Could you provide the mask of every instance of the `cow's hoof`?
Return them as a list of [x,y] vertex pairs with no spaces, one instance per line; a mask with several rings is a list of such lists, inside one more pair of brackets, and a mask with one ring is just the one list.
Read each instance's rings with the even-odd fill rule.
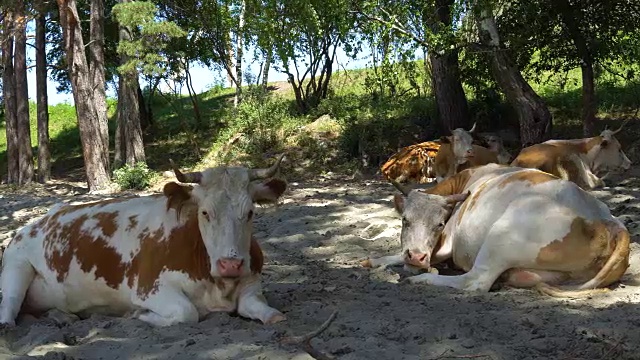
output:
[[270,317],[267,321],[264,322],[265,325],[269,325],[277,323],[286,320],[286,316],[283,314],[278,312]]
[[360,262],[361,266],[367,268],[371,268],[372,266],[370,259],[366,259],[361,261]]

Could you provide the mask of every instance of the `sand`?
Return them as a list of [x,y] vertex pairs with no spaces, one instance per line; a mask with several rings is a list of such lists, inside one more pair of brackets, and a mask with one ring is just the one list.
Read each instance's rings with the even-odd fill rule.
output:
[[[407,274],[399,267],[384,269],[364,269],[358,261],[367,257],[394,254],[399,248],[400,221],[392,206],[393,187],[382,180],[357,180],[331,175],[308,182],[296,182],[293,178],[280,206],[258,207],[254,228],[267,258],[263,278],[265,295],[269,303],[287,315],[286,321],[270,326],[225,313],[212,314],[197,324],[155,328],[136,319],[95,316],[82,320],[54,312],[48,317],[38,319],[23,315],[15,328],[0,330],[0,359],[311,359],[301,346],[282,344],[282,337],[304,334],[318,328],[334,311],[338,311],[335,322],[310,342],[315,349],[335,359],[445,359],[449,358],[504,359],[640,359],[640,289],[636,274],[640,274],[639,213],[640,171],[634,168],[627,180],[593,193],[608,203],[616,216],[624,220],[632,234],[631,266],[622,280],[611,292],[580,300],[553,299],[528,290],[503,288],[485,294],[467,293],[453,289],[397,282]],[[0,242],[7,242],[18,227],[42,214],[56,201],[82,201],[106,197],[88,194],[79,184],[57,183],[15,192],[4,186],[0,192]]]

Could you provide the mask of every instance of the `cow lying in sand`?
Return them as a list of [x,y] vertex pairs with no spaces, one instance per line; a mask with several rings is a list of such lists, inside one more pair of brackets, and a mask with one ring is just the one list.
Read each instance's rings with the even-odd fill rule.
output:
[[511,165],[521,167],[536,168],[574,182],[583,188],[589,190],[604,185],[603,179],[595,175],[600,172],[620,168],[627,170],[631,167],[631,162],[622,150],[620,144],[614,136],[623,129],[624,123],[620,128],[614,131],[604,129],[600,135],[590,138],[566,140],[550,140],[524,148],[514,160]]
[[141,320],[156,326],[165,326],[186,322],[194,323],[207,314],[214,311],[237,312],[242,316],[268,324],[284,320],[284,315],[268,305],[261,292],[262,252],[257,242],[252,239],[253,202],[272,199],[283,194],[284,184],[275,179],[261,182],[251,181],[273,177],[282,159],[282,155],[273,166],[267,169],[248,169],[240,167],[216,167],[200,172],[184,174],[174,167],[178,180],[191,186],[170,182],[164,185],[164,194],[102,201],[78,205],[56,205],[40,220],[21,229],[6,248],[3,258],[0,285],[3,297],[0,306],[0,323],[13,325],[19,312],[40,313],[52,309],[87,315],[97,312],[120,316],[131,313]]
[[436,181],[440,182],[449,177],[465,169],[490,163],[498,163],[498,159],[497,154],[484,147],[474,144],[473,134],[477,125],[475,123],[472,128],[468,131],[461,128],[451,130],[452,135],[441,138],[441,145],[434,160],[434,169]]
[[427,183],[429,178],[432,178],[433,166],[433,161],[441,145],[439,141],[428,141],[411,145],[403,148],[390,157],[380,168],[382,174],[387,180],[391,180],[402,183],[406,182],[421,183]]
[[[629,233],[621,221],[613,216],[605,204],[573,183],[538,170],[490,164],[461,172],[429,189],[408,191],[398,184],[394,184],[404,193],[394,196],[395,207],[402,216],[401,244],[403,254],[364,261],[363,266],[403,264],[427,270],[433,265],[451,258],[455,265],[467,273],[457,276],[445,276],[429,273],[409,277],[408,282],[424,283],[466,290],[488,291],[497,279],[501,278],[514,287],[535,288],[544,293],[554,296],[580,296],[592,293],[595,288],[607,286],[619,280],[629,266]],[[566,292],[553,286],[570,282],[579,284]]]

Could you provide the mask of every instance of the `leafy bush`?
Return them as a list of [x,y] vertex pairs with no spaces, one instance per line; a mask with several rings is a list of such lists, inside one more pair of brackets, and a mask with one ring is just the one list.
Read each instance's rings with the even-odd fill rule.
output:
[[114,181],[124,190],[126,189],[143,190],[150,186],[152,180],[154,175],[148,167],[146,163],[142,162],[138,162],[133,166],[126,164],[122,167],[114,171]]

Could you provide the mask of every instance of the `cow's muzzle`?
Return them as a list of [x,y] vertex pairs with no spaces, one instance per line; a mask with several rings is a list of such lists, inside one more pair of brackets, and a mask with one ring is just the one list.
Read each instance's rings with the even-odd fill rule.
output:
[[218,272],[222,277],[227,277],[231,278],[240,277],[243,272],[243,268],[244,260],[237,258],[220,258],[216,264]]
[[430,261],[429,254],[417,251],[407,250],[405,254],[405,260],[404,258],[405,263],[419,268],[428,270],[430,267]]

